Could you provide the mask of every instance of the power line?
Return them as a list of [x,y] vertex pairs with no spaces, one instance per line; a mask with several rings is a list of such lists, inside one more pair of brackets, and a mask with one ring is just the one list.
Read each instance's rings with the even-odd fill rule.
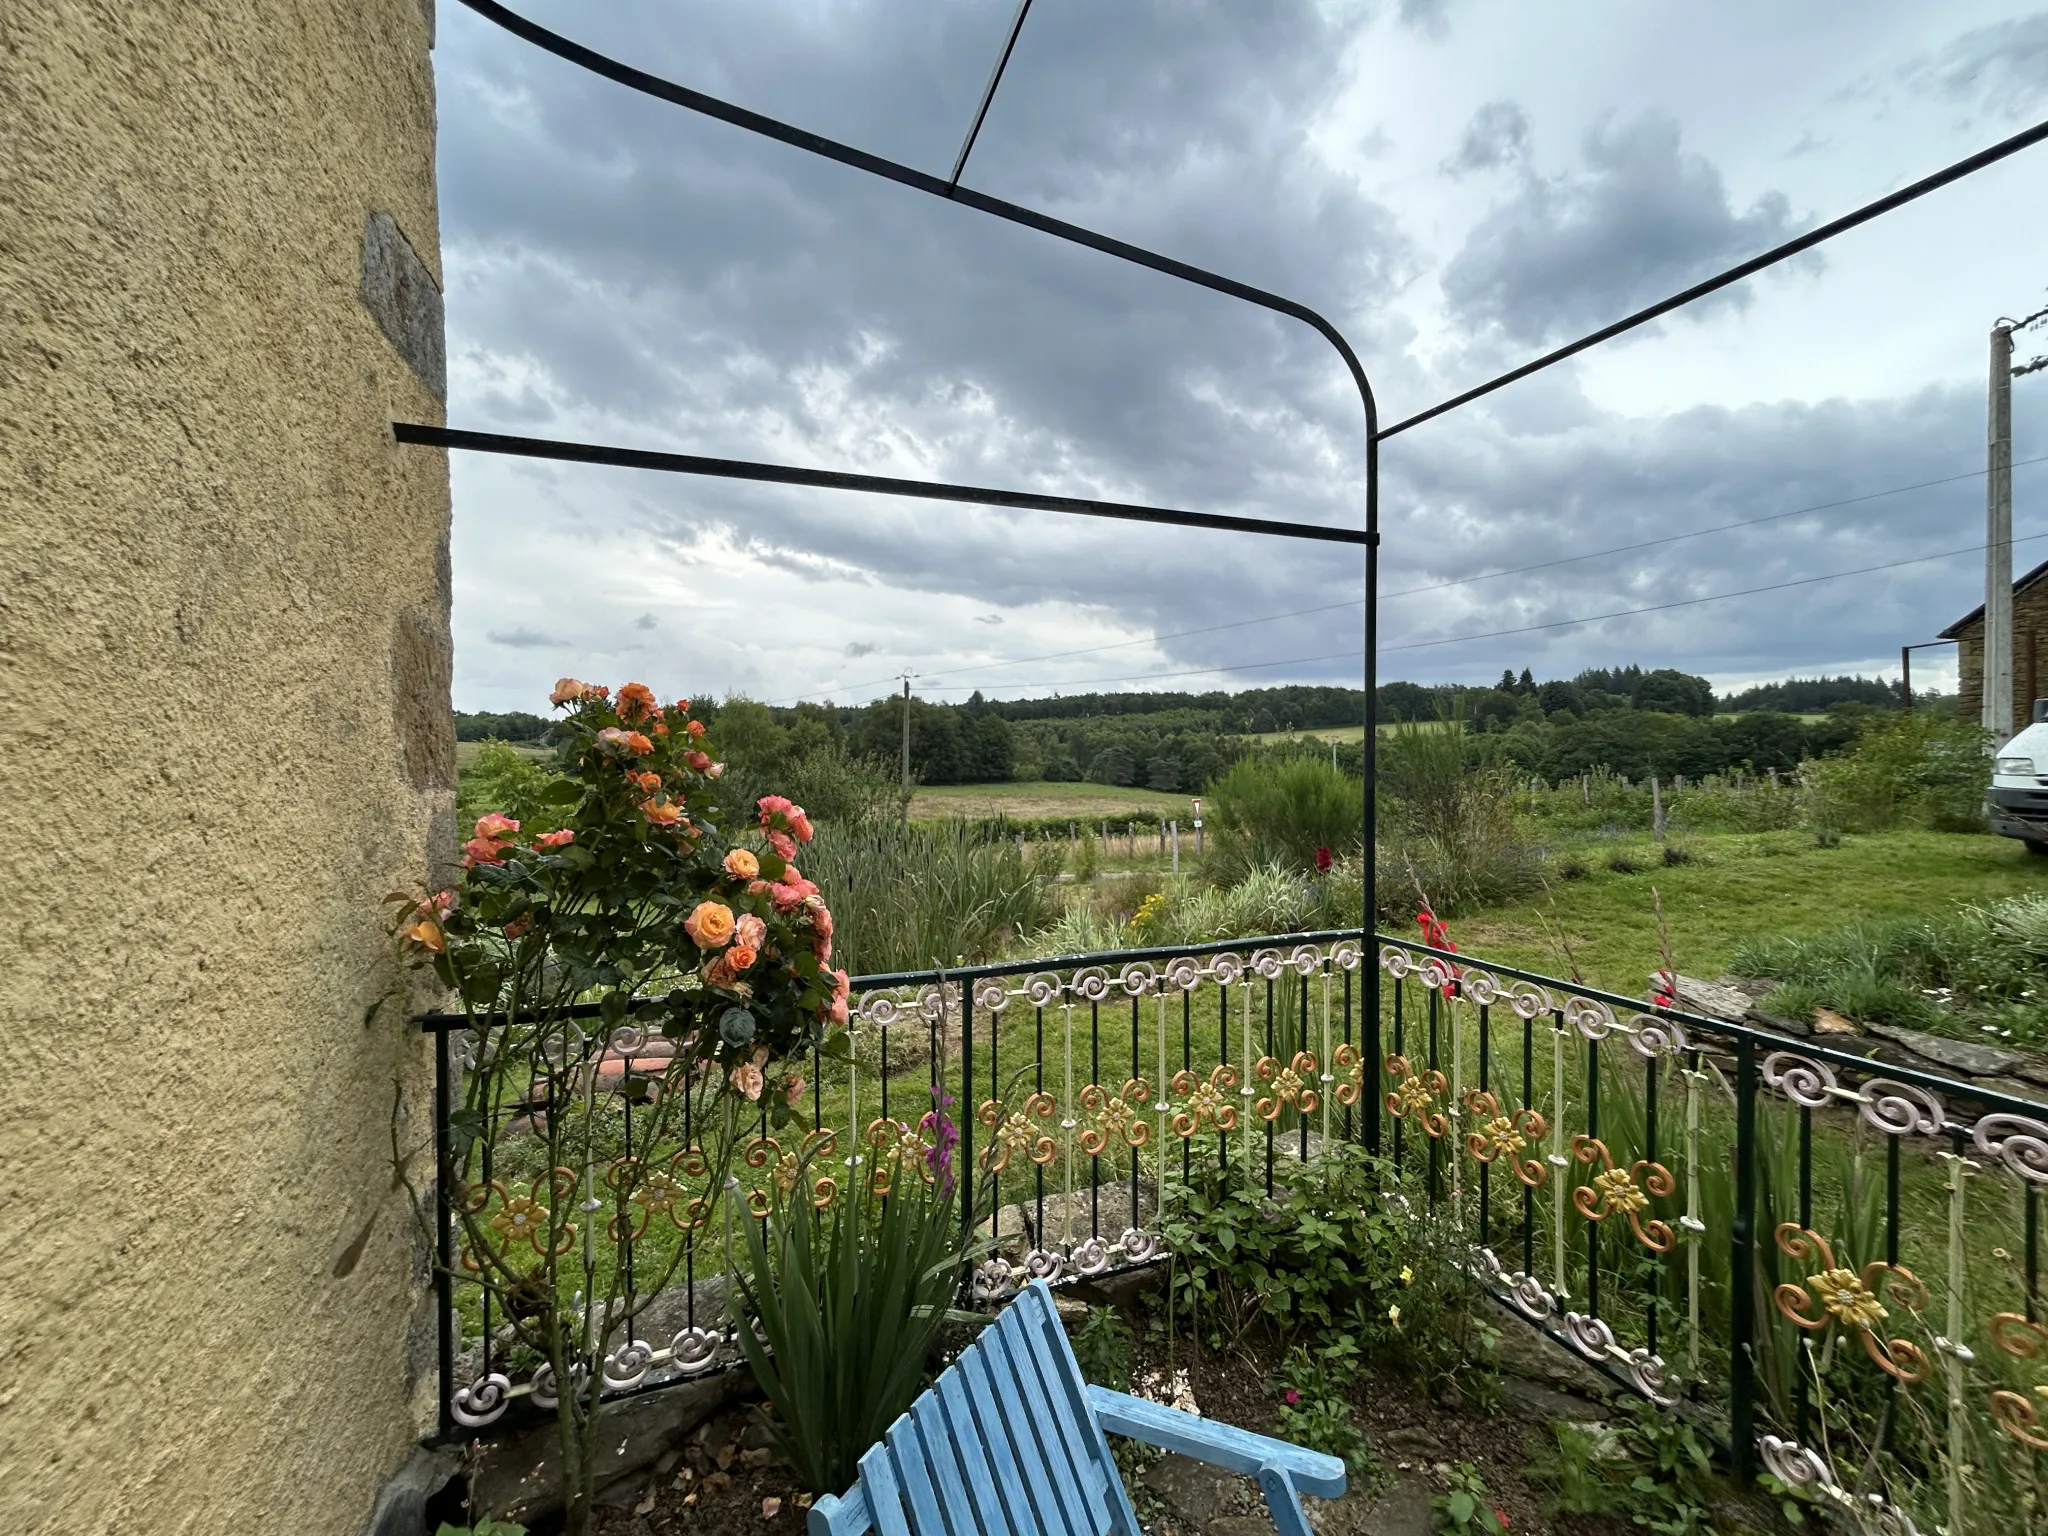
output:
[[[1849,570],[1599,614],[1583,615],[1535,624],[1382,647],[1383,653],[1410,651],[1480,640],[1508,637],[1632,616],[1667,611],[1752,595],[1775,592],[1982,552],[1986,545],[1978,544]],[[1203,675],[1224,674],[1362,657],[1362,649],[1324,655],[1248,664],[1223,665],[1168,673],[1135,674],[1121,677],[1062,680],[1016,685],[1021,688],[1086,688],[1104,684]],[[2048,532],[2014,539],[2014,545],[2048,539]],[[974,685],[943,685],[930,691],[954,691]]]
[[[1985,477],[1986,469],[1976,470],[1786,511],[1531,564],[1381,594],[1382,601],[1456,587],[1662,545],[1859,504],[1890,496]],[[1362,606],[1363,599],[1351,600],[1101,645],[923,673],[921,679],[993,670],[1110,651]],[[827,687],[818,692],[852,691],[898,680],[900,672],[885,678]],[[2014,468],[2048,462],[2048,454],[2015,462]],[[804,694],[770,702],[781,704],[799,702]],[[1198,675],[1189,672],[1145,675],[1166,676]],[[957,687],[940,687],[928,691],[957,691]]]

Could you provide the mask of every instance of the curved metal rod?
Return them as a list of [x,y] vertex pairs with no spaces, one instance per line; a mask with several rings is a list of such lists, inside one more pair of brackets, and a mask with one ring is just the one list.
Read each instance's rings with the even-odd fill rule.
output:
[[1991,146],[1637,312],[1393,424],[1377,435],[1383,440],[1442,415],[1814,247],[1823,242],[2047,139],[2048,122],[2044,122]]
[[[832,140],[642,71],[553,32],[491,0],[461,0],[473,12],[536,47],[626,87],[847,166],[1296,319],[1317,331],[1339,353],[1359,393],[1364,414],[1366,463],[1365,558],[1363,794],[1365,826],[1363,877],[1366,912],[1376,913],[1376,813],[1378,510],[1378,411],[1369,380],[1353,348],[1332,323],[1307,306],[1192,265],[955,184],[915,168]],[[1365,1007],[1377,1013],[1379,979],[1375,970],[1368,981]]]

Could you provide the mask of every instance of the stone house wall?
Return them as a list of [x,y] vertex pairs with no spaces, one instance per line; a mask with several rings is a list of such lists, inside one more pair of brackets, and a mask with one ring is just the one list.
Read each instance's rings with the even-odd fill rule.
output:
[[[2048,576],[2017,587],[2013,599],[2014,631],[2014,734],[2031,722],[2033,700],[2048,696]],[[1958,718],[1975,722],[1982,709],[1984,621],[1980,614],[1949,632],[1958,640],[1959,691]]]
[[427,880],[431,856],[453,858],[454,752],[449,706],[449,499],[445,455],[392,443],[392,418],[443,419],[430,1],[24,0],[0,8],[0,817],[8,939],[0,980],[0,1164],[8,1173],[0,1214],[0,1531],[360,1533],[379,1491],[431,1423],[434,1349],[425,1252],[392,1161],[429,1137],[429,1055],[404,1013],[378,900]]

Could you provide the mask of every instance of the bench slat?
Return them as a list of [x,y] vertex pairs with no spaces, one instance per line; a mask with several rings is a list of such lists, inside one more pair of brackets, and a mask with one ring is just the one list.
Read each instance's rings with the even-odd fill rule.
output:
[[885,1437],[891,1456],[891,1464],[910,1507],[913,1527],[924,1536],[945,1536],[945,1524],[920,1433],[913,1418],[905,1413],[890,1426]]
[[884,1536],[913,1536],[904,1516],[900,1492],[890,1461],[888,1449],[885,1442],[870,1448],[859,1460],[860,1480],[867,1492],[867,1499],[877,1530]]
[[959,1441],[946,1422],[944,1412],[935,1393],[927,1390],[909,1410],[929,1462],[940,1509],[949,1536],[983,1536],[977,1520],[976,1501],[971,1498],[961,1472]]
[[1019,1297],[1016,1307],[1037,1347],[1034,1352],[1053,1394],[1068,1407],[1073,1426],[1085,1445],[1085,1454],[1096,1471],[1110,1529],[1124,1536],[1141,1536],[1139,1524],[1107,1439],[1087,1394],[1088,1390],[1048,1287],[1032,1286]]
[[966,1395],[965,1372],[956,1368],[943,1373],[929,1396],[935,1400],[965,1472],[984,1536],[1010,1536],[1013,1531],[1025,1536],[1033,1529],[1025,1491],[1013,1464],[1006,1473],[991,1464],[989,1443],[976,1422]]
[[1020,1461],[1041,1466],[1057,1499],[1057,1525],[1048,1523],[1049,1536],[1101,1536],[1100,1528],[1092,1528],[1088,1508],[1057,1430],[1042,1413],[1041,1393],[1032,1384],[1028,1360],[1021,1360],[1000,1320],[984,1331],[993,1384],[1003,1420],[1017,1447]]
[[1019,1518],[1020,1529],[1055,1536],[1068,1530],[1068,1521],[1055,1490],[1050,1471],[1027,1425],[1022,1435],[1014,1437],[996,1378],[1008,1365],[995,1356],[993,1331],[985,1329],[975,1349],[962,1358],[969,1372],[969,1394],[983,1434],[998,1463],[1008,1460],[1019,1472],[1019,1484],[1027,1493],[1032,1507],[1028,1518]]
[[1050,1360],[1046,1333],[1031,1315],[1037,1309],[1038,1299],[1034,1294],[1007,1308],[997,1325],[1017,1362],[1020,1380],[1025,1385],[1025,1395],[1040,1407],[1040,1424],[1058,1444],[1057,1454],[1073,1472],[1086,1512],[1086,1536],[1103,1536],[1110,1524],[1109,1510],[1103,1497],[1101,1468],[1075,1418],[1075,1410],[1061,1376]]

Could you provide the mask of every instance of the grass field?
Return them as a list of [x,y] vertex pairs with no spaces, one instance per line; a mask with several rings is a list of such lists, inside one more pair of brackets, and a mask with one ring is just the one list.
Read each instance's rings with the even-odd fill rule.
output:
[[915,788],[911,806],[911,818],[919,820],[1005,815],[1024,820],[1065,816],[1084,821],[1113,821],[1126,812],[1160,813],[1191,820],[1192,806],[1190,796],[1084,782],[1060,783],[1040,781],[997,784],[929,786]]
[[[1641,995],[1660,960],[1652,888],[1660,895],[1680,972],[1711,979],[1724,973],[1736,942],[1746,937],[1780,935],[1807,938],[1852,922],[1933,916],[1959,901],[1986,902],[2013,894],[2048,892],[2048,861],[2033,857],[2015,840],[1983,835],[1901,832],[1846,838],[1836,849],[1820,849],[1808,833],[1692,835],[1681,842],[1695,862],[1667,868],[1649,840],[1601,842],[1580,855],[1590,872],[1575,881],[1553,880],[1549,896],[1481,913],[1450,925],[1461,950],[1557,976],[1569,976],[1560,930],[1585,981],[1632,996]],[[1642,866],[1638,874],[1617,874],[1605,865],[1618,852]]]
[[[485,742],[458,741],[456,745],[457,766],[459,771],[471,767]],[[553,754],[551,749],[535,745],[513,743],[509,744],[515,752],[534,761],[550,760]]]

